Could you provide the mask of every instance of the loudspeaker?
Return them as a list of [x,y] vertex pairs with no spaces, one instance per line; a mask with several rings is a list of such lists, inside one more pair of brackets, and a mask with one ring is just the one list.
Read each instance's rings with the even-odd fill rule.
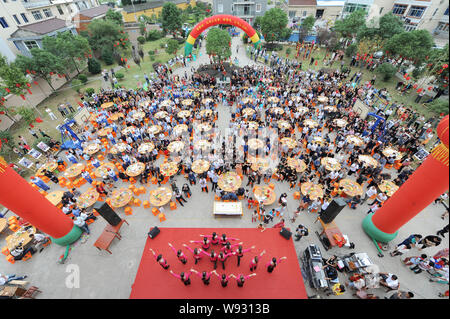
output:
[[105,202],[96,202],[93,207],[109,224],[113,226],[117,226],[121,221],[122,220],[119,215],[117,215],[113,209]]
[[280,235],[284,237],[285,239],[289,240],[291,238],[292,232],[285,228],[282,228],[280,232]]
[[148,236],[152,239],[153,239],[160,233],[160,229],[156,226],[153,228],[152,228],[148,234]]
[[322,221],[326,224],[331,223],[337,216],[346,205],[346,202],[341,198],[337,198],[332,201],[324,212],[320,214],[320,217]]

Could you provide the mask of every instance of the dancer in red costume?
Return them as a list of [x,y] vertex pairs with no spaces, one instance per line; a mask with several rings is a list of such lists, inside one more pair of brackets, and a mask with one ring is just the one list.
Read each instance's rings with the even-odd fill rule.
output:
[[155,259],[163,268],[167,270],[170,267],[166,260],[163,258],[162,254],[156,255],[156,254],[150,247],[150,250],[155,258]]
[[225,262],[228,257],[234,255],[232,254],[233,253],[225,254],[222,252],[220,252],[218,256],[218,260],[222,263],[222,267],[224,271],[225,269]]
[[288,258],[286,257],[281,257],[277,262],[277,260],[274,256],[270,262],[266,264],[267,270],[270,273],[272,273],[276,266],[284,260]]
[[237,266],[240,266],[240,261],[243,256],[245,252],[248,252],[255,248],[255,246],[251,246],[253,247],[247,249],[243,249],[241,245],[240,244],[237,250],[232,253],[237,256]]
[[210,254],[209,254],[204,251],[200,252],[204,254],[205,254],[205,255],[210,257],[210,261],[214,263],[214,268],[215,270],[217,266],[218,254],[213,251],[215,250],[212,250]]
[[230,242],[227,242],[225,246],[220,249],[224,254],[228,254],[228,253],[232,252],[232,249],[237,246],[243,244],[243,242],[242,242],[235,244],[231,245]]
[[219,238],[217,234],[215,233],[217,232],[213,232],[212,235],[201,235],[199,236],[204,237],[211,238],[211,244],[213,245],[217,245],[219,242]]
[[210,246],[210,240],[209,242],[208,237],[204,237],[203,241],[195,241],[191,240],[190,243],[198,243],[202,244],[203,251],[204,250],[208,250]]
[[209,285],[210,284],[211,274],[214,272],[212,271],[210,272],[204,271],[200,274],[199,272],[194,269],[191,269],[191,271],[200,277],[205,285]]
[[191,284],[190,276],[192,272],[191,271],[188,273],[181,272],[180,275],[175,274],[171,269],[170,272],[174,277],[175,277],[181,280],[186,286]]
[[226,246],[227,242],[232,241],[236,241],[240,239],[236,238],[227,238],[226,234],[222,234],[222,236],[219,240],[219,243]]
[[222,287],[227,287],[227,286],[230,276],[225,274],[220,275],[214,270],[211,272],[216,275],[216,276],[221,279],[220,280]]
[[185,254],[181,251],[181,249],[177,251],[172,245],[173,244],[169,243],[168,244],[171,248],[176,254],[178,259],[181,263],[186,264],[187,262],[187,258]]
[[201,258],[202,258],[201,253],[203,251],[199,248],[198,248],[193,249],[191,248],[185,244],[182,245],[187,248],[187,249],[193,253],[194,260],[196,265]]
[[251,260],[250,265],[250,271],[253,272],[257,269],[258,261],[259,263],[259,258],[263,256],[261,255],[264,255],[266,251],[264,249],[259,256],[256,256]]
[[235,275],[231,274],[228,276],[235,278],[237,282],[237,286],[239,287],[243,287],[245,280],[247,280],[252,277],[257,275],[254,273],[246,276],[245,276],[242,274],[240,274],[236,277]]

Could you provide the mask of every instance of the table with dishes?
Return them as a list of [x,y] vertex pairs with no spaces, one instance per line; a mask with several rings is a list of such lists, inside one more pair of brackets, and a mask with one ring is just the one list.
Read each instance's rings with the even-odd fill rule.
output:
[[303,122],[304,125],[310,127],[308,128],[313,128],[318,126],[319,125],[317,121],[309,119],[305,119]]
[[158,119],[165,119],[168,115],[169,114],[165,111],[160,111],[156,113],[155,116]]
[[314,200],[318,198],[322,198],[323,196],[323,187],[320,185],[314,184],[311,182],[306,182],[301,184],[301,191],[303,195],[308,195],[311,200]]
[[111,170],[115,171],[116,170],[116,166],[112,163],[110,162],[106,162],[108,163],[104,163],[97,168],[95,169],[94,174],[97,178],[101,178],[106,175],[107,177],[108,168]]
[[208,161],[202,159],[198,159],[192,163],[191,168],[192,171],[197,174],[201,174],[209,170],[210,164]]
[[98,199],[100,195],[96,190],[95,188],[89,188],[89,189],[80,195],[77,200],[77,206],[80,208],[87,208],[95,204]]
[[205,110],[201,110],[199,113],[201,117],[209,117],[213,114],[212,110],[208,109],[203,109]]
[[206,131],[204,132],[211,130],[212,128],[212,126],[210,124],[206,123],[201,123],[197,125],[197,129],[199,129],[201,131]]
[[383,149],[382,154],[387,157],[394,157],[394,160],[401,160],[402,156],[402,153],[395,149],[391,147],[387,147]]
[[[26,246],[32,242],[33,238],[34,237],[30,237],[31,234],[36,234],[36,228],[33,226],[22,226],[22,227],[11,235],[7,237],[6,238],[6,247],[7,247],[9,251],[14,250],[21,243],[22,247],[26,248]],[[27,227],[27,229],[24,228]]]
[[361,185],[354,181],[349,179],[341,179],[339,182],[339,187],[343,187],[343,191],[347,196],[351,197],[358,196],[356,195],[362,196],[363,194],[363,189]]
[[98,136],[103,137],[110,133],[112,133],[113,130],[112,127],[107,127],[100,129],[98,132]]
[[358,160],[364,164],[369,166],[376,167],[378,166],[378,161],[376,159],[369,155],[359,155],[358,158]]
[[124,206],[128,204],[133,198],[133,194],[131,190],[127,188],[122,187],[113,191],[110,197],[108,198],[111,206],[115,208],[119,208]]
[[271,103],[277,103],[281,100],[279,98],[275,96],[272,96],[268,98],[268,101]]
[[71,179],[72,178],[74,178],[80,175],[83,170],[85,169],[85,165],[81,163],[76,163],[78,164],[73,164],[72,166],[68,167],[64,173],[64,176]]
[[179,111],[177,114],[178,117],[181,118],[189,118],[191,115],[191,111],[187,110],[182,110],[183,111]]
[[235,172],[228,172],[221,174],[218,181],[218,186],[223,190],[227,192],[233,192],[238,190],[242,183],[242,180],[239,175]]
[[295,158],[289,157],[291,158],[287,158],[287,165],[293,169],[295,169],[297,173],[301,173],[301,172],[305,171],[306,167],[307,167],[305,162],[303,160]]
[[382,192],[387,192],[387,194],[390,198],[399,188],[399,186],[398,186],[391,181],[383,180],[378,186],[379,190]]
[[288,121],[284,120],[280,120],[279,122],[278,120],[278,124],[277,122],[279,128],[282,129],[289,129],[291,128],[291,124]]
[[162,130],[162,126],[158,125],[154,125],[150,126],[147,130],[147,133],[155,135],[161,132]]
[[260,149],[264,147],[264,141],[254,138],[252,138],[248,140],[248,145],[250,149]]
[[178,163],[174,162],[165,162],[160,165],[160,171],[162,174],[162,175],[170,177],[171,176],[175,175],[178,171],[179,167],[178,168]]
[[270,187],[266,186],[262,186],[256,185],[253,189],[254,198],[260,202],[262,202],[265,206],[272,205],[276,200],[276,193]]
[[49,193],[45,196],[47,200],[48,200],[55,206],[59,205],[61,203],[64,192],[65,191],[61,191],[57,190]]
[[200,149],[204,151],[206,151],[211,147],[211,143],[207,140],[199,140],[196,142],[194,142],[194,148],[196,149]]
[[143,119],[145,116],[145,112],[141,111],[137,111],[133,114],[133,118],[139,120]]
[[355,145],[356,146],[362,146],[364,143],[363,139],[358,136],[352,135],[348,135],[346,138],[346,140],[347,142]]
[[135,177],[139,175],[143,172],[145,168],[145,164],[141,162],[137,162],[128,166],[126,170],[126,174],[131,177]]
[[43,175],[43,171],[46,170],[51,172],[55,171],[58,167],[58,163],[55,161],[50,161],[52,162],[47,162],[43,164],[42,165],[37,171],[36,174],[37,176],[41,176]]
[[253,116],[254,113],[255,115],[255,110],[251,108],[246,108],[242,110],[242,115],[245,116],[249,116],[247,117]]
[[106,102],[102,104],[101,103],[101,108],[103,109],[107,109],[113,106],[114,106],[114,102]]
[[121,112],[117,112],[119,113],[114,113],[108,118],[113,121],[117,121],[121,118],[124,118],[125,117],[123,113]]
[[155,147],[155,145],[151,142],[146,142],[141,144],[140,144],[138,148],[138,152],[141,154],[147,154],[151,152],[152,152]]
[[175,134],[179,135],[183,133],[183,132],[187,132],[188,130],[188,126],[185,124],[180,124],[176,125],[173,129],[173,130],[175,133]]
[[166,205],[171,199],[173,195],[173,193],[171,189],[167,187],[159,187],[159,188],[152,190],[150,190],[149,199],[150,203],[154,206],[160,207]]
[[184,99],[182,102],[183,105],[188,106],[192,105],[193,101],[192,99]]
[[269,159],[268,158],[264,158],[258,157],[248,156],[247,162],[251,163],[251,169],[255,171],[259,171],[264,172],[270,168],[269,161]]
[[100,145],[98,144],[88,144],[83,150],[83,152],[89,155],[92,155],[96,153],[100,150]]
[[171,152],[180,152],[184,147],[184,142],[180,141],[172,141],[167,147],[167,149]]
[[286,145],[289,149],[292,149],[296,147],[297,145],[297,141],[294,139],[289,137],[285,137],[279,140],[282,145]]
[[118,142],[120,143],[116,143],[110,150],[111,155],[112,154],[116,154],[125,152],[127,148],[127,144],[123,142]]
[[133,134],[134,134],[136,130],[134,126],[129,126],[125,128],[120,132],[124,135]]
[[284,114],[284,109],[280,107],[272,107],[271,109],[270,107],[270,112],[274,114],[280,115]]
[[338,171],[341,169],[341,165],[337,159],[329,157],[325,157],[321,159],[321,163],[327,170],[332,171]]
[[302,106],[298,106],[296,110],[300,113],[300,115],[306,114],[309,110],[308,108]]

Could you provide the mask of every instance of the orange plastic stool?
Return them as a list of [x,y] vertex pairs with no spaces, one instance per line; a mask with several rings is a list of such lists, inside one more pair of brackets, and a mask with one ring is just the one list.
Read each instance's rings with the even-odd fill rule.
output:
[[132,215],[132,208],[127,206],[126,208],[125,206],[125,215]]
[[104,156],[101,154],[100,153],[97,157],[99,161],[103,161],[104,160]]
[[170,204],[170,209],[173,210],[177,209],[177,206],[175,202],[171,201]]
[[272,182],[271,184],[270,182],[269,187],[270,188],[273,190],[274,190],[275,186]]
[[300,199],[301,197],[301,196],[300,192],[294,192],[293,196],[295,200],[296,199]]
[[134,188],[133,191],[133,192],[135,196],[139,196],[140,194],[140,192],[138,188]]
[[18,220],[16,216],[10,216],[7,221],[8,221],[8,224],[15,224],[19,221]]
[[154,207],[153,209],[152,207],[152,212],[154,216],[157,216],[160,212],[158,208]]
[[138,199],[134,199],[133,204],[134,206],[139,207],[141,205],[141,201]]
[[162,213],[161,213],[157,216],[159,217],[159,221],[162,222],[166,220],[165,215]]
[[6,258],[7,261],[13,264],[15,263],[15,260],[13,256],[12,255],[8,255]]
[[8,256],[10,253],[9,249],[7,247],[3,247],[1,253],[6,256]]
[[21,228],[16,224],[11,224],[10,226],[9,224],[9,229],[14,232],[15,232]]
[[158,178],[154,177],[151,179],[151,183],[153,184],[157,184],[157,179]]
[[146,192],[146,191],[145,187],[139,187],[139,193],[141,194],[145,194]]
[[31,258],[32,256],[31,252],[29,252],[26,254],[25,255],[22,259],[24,261],[25,261]]
[[143,202],[143,207],[146,208],[150,208],[150,204],[149,201],[145,200]]
[[49,237],[47,242],[43,244],[43,247],[46,247],[51,244],[51,240]]
[[131,176],[129,180],[131,184],[135,184],[136,183],[136,179],[132,177]]

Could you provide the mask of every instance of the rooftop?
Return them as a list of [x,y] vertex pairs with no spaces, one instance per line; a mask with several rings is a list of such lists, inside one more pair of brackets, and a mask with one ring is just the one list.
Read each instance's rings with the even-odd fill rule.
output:
[[79,14],[84,16],[92,18],[105,14],[111,7],[107,5],[100,5],[100,6],[80,11]]

